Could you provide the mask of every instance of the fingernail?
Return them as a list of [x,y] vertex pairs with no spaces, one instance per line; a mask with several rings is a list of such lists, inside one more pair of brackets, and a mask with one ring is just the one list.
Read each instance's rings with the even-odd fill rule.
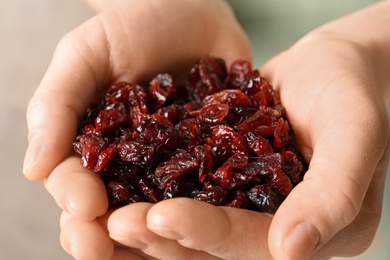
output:
[[294,227],[289,233],[284,241],[284,249],[287,257],[287,259],[294,260],[308,259],[312,254],[318,243],[320,239],[320,234],[318,230],[315,226],[311,224],[306,222],[302,222]]

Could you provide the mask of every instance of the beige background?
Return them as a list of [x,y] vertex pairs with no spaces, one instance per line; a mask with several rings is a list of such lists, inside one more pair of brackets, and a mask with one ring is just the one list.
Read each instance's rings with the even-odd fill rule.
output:
[[[53,200],[45,190],[41,182],[29,182],[23,177],[21,169],[24,153],[27,143],[27,132],[25,120],[25,112],[28,101],[33,93],[50,61],[53,50],[60,37],[92,15],[80,0],[0,0],[0,161],[2,178],[0,192],[0,260],[60,260],[71,259],[61,248],[58,241],[59,231],[59,210]],[[327,1],[311,0],[245,0],[243,1],[231,1],[250,36],[255,50],[255,65],[259,66],[273,55],[287,47],[309,30],[329,20],[374,2],[367,0],[331,0]],[[384,216],[375,242],[366,254],[354,259],[367,260],[390,259],[390,207],[389,192],[387,189]]]

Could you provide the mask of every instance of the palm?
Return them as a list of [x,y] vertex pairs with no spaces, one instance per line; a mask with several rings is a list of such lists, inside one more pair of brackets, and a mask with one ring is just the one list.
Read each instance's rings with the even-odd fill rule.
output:
[[[107,210],[107,199],[103,183],[98,176],[82,168],[77,157],[73,155],[69,156],[72,150],[72,143],[76,135],[77,123],[94,96],[100,93],[107,84],[122,80],[132,82],[145,81],[158,72],[169,72],[179,79],[195,60],[206,55],[218,56],[225,59],[228,63],[237,58],[251,60],[251,51],[248,41],[228,6],[221,1],[124,1],[114,8],[98,15],[77,28],[62,39],[57,48],[50,66],[29,105],[27,118],[30,132],[30,147],[27,152],[25,172],[27,177],[34,180],[46,178],[45,185],[65,213],[62,219],[62,237],[72,236],[72,242],[61,240],[65,249],[69,251],[69,244],[83,245],[85,241],[91,241],[90,248],[73,247],[72,254],[95,259],[99,259],[112,254],[113,244],[103,227],[97,223],[96,217],[104,215]],[[61,118],[61,124],[57,124],[58,118]]]
[[[186,259],[190,256],[201,259],[226,258],[270,259],[269,247],[275,259],[286,259],[282,242],[292,227],[301,222],[313,224],[321,233],[316,249],[323,247],[318,253],[319,258],[339,253],[356,254],[362,247],[361,243],[347,251],[338,245],[353,233],[365,237],[363,247],[369,244],[375,231],[379,217],[387,156],[384,151],[388,140],[379,139],[388,135],[385,111],[379,97],[367,89],[376,84],[366,62],[356,46],[345,45],[333,47],[334,41],[325,46],[317,42],[298,45],[277,57],[261,69],[264,76],[270,79],[278,89],[303,154],[310,163],[310,169],[303,182],[294,189],[272,219],[267,215],[238,209],[213,206],[188,199],[176,199],[164,201],[155,205],[138,203],[107,213],[107,198],[104,186],[99,176],[84,169],[80,164],[77,156],[70,155],[78,121],[93,97],[111,83],[122,80],[132,82],[146,81],[158,72],[168,72],[180,79],[195,60],[206,55],[220,56],[229,63],[238,58],[251,59],[250,47],[244,34],[227,6],[222,1],[135,0],[121,2],[115,7],[98,15],[69,34],[60,42],[50,67],[30,103],[27,117],[30,133],[30,146],[26,156],[26,176],[31,179],[46,179],[46,186],[64,212],[61,223],[63,248],[79,259],[107,259],[114,255],[115,259],[140,258],[141,248],[149,257]],[[309,251],[304,238],[293,241],[293,251]],[[359,224],[371,215],[369,226]]]
[[[239,58],[251,59],[250,47],[241,29],[235,21],[231,12],[222,2],[208,4],[208,8],[199,4],[184,4],[179,1],[174,3],[162,1],[130,1],[121,5],[121,6],[102,13],[81,27],[67,39],[72,47],[78,49],[78,55],[83,55],[93,72],[95,80],[99,83],[114,82],[120,80],[138,81],[145,80],[159,72],[165,71],[179,76],[186,71],[193,64],[195,60],[206,55],[211,55],[224,58],[229,63],[233,60]],[[216,16],[214,13],[218,8],[223,12]],[[203,12],[203,16],[198,15]]]

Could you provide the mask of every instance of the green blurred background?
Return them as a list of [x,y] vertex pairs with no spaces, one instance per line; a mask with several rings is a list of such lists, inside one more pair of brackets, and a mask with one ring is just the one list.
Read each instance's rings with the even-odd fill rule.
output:
[[[29,100],[49,63],[56,44],[65,33],[92,16],[81,0],[42,0],[38,1],[24,0],[0,0],[0,139],[0,159],[3,179],[0,191],[0,260],[58,260],[73,259],[61,249],[58,238],[59,234],[59,216],[60,212],[52,198],[48,195],[41,183],[35,183],[25,180],[21,172],[21,166],[27,143],[27,130],[25,120],[25,111]],[[377,1],[361,0],[292,0],[229,0],[250,38],[254,51],[254,63],[257,68],[274,55],[287,48],[310,30],[328,21],[368,5]],[[390,259],[390,206],[389,189],[387,189],[381,225],[372,247],[364,255],[354,258],[360,260],[383,260]]]
[[228,2],[232,5],[240,22],[244,27],[250,38],[254,49],[254,63],[259,66],[273,56],[288,47],[311,30],[329,21],[337,18],[379,1],[369,0],[329,0],[325,1],[315,0],[297,0],[293,1],[285,0],[244,0],[240,1],[229,0]]

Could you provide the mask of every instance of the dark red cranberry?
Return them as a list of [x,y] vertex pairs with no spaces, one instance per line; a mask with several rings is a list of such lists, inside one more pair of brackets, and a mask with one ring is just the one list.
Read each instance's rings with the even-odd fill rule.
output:
[[144,201],[155,203],[165,199],[180,197],[187,197],[219,206],[229,206],[273,213],[297,183],[302,180],[307,167],[299,152],[291,129],[277,93],[265,78],[246,61],[234,61],[228,73],[224,60],[211,57],[204,57],[197,62],[189,72],[188,82],[181,85],[175,83],[171,75],[162,73],[157,75],[145,86],[133,83],[120,82],[108,87],[104,97],[94,99],[79,127],[79,134],[73,145],[75,151],[80,154],[83,166],[99,174],[106,186],[110,207],[117,207],[132,203]]

